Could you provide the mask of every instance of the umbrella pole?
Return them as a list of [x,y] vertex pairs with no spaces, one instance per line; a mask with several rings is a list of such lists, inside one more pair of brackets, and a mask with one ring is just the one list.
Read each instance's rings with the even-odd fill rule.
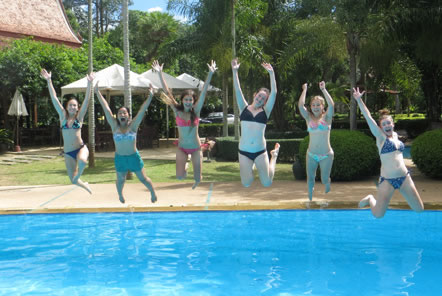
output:
[[21,117],[17,116],[16,125],[16,141],[15,152],[21,152],[21,150],[19,144],[19,118]]

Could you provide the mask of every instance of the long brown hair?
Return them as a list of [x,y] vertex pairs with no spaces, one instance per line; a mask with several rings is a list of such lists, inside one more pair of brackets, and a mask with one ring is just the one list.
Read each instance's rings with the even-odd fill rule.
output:
[[77,103],[78,109],[76,113],[74,118],[77,119],[78,114],[80,109],[80,105],[78,100],[76,98],[72,97],[71,97],[65,102],[64,107],[64,111],[66,120],[67,120],[69,116],[67,115],[69,115],[67,111],[67,107],[69,102],[72,100],[76,101]]
[[[176,108],[178,110],[182,112],[184,111],[183,98],[187,96],[191,96],[192,97],[194,102],[192,103],[194,104],[196,103],[198,99],[194,91],[189,89],[190,90],[186,90],[181,94],[180,99],[180,103],[177,102],[174,98],[167,95],[163,92],[161,94],[161,100],[165,103]],[[194,110],[193,105],[192,107],[189,112],[190,112],[190,116],[191,126],[194,126],[194,122],[197,117],[197,116]]]

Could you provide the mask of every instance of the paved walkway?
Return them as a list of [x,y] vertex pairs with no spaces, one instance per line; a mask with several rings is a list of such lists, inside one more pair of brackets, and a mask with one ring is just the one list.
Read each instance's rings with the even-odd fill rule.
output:
[[[158,197],[158,202],[151,204],[149,193],[141,183],[131,184],[126,184],[124,191],[126,201],[125,205],[119,202],[114,184],[94,184],[90,185],[93,191],[92,195],[74,185],[20,186],[0,186],[0,214],[39,213],[74,212],[113,212],[146,211],[178,211],[233,210],[270,209],[303,209],[310,208],[317,209],[356,208],[360,199],[368,194],[376,193],[375,177],[370,179],[356,182],[333,182],[331,193],[323,194],[324,186],[317,182],[313,201],[309,202],[307,196],[307,186],[305,181],[277,181],[269,188],[263,188],[257,179],[250,188],[244,188],[240,182],[204,182],[194,190],[190,189],[192,184],[188,182],[168,183],[154,183]],[[407,159],[407,164],[413,171],[413,179],[424,202],[426,209],[442,209],[442,181],[427,178],[419,172],[411,161]],[[175,147],[171,145],[169,147],[160,145],[160,148],[139,151],[144,159],[175,159]],[[60,149],[47,147],[49,148],[29,149],[22,154],[57,155]],[[402,196],[396,191],[390,204],[391,208],[409,208]],[[97,152],[95,157],[113,157],[113,152]]]

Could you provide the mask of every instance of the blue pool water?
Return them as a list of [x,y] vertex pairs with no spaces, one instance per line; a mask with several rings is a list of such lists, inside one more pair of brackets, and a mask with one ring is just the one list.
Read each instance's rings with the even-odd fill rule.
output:
[[441,273],[442,251],[442,212],[429,211],[419,214],[408,211],[389,210],[384,219],[375,220],[367,210],[357,211],[312,210],[306,211],[195,212],[112,214],[60,214],[0,216],[0,295],[226,295],[442,295]]

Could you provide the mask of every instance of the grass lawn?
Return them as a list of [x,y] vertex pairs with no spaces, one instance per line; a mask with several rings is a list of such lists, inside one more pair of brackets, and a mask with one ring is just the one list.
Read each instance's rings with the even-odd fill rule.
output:
[[[15,164],[10,166],[0,165],[0,186],[39,185],[59,184],[63,185],[70,184],[67,174],[63,157],[58,157],[53,159],[37,161],[27,164]],[[236,162],[221,162],[213,161],[210,163],[203,163],[203,182],[207,182],[240,181],[239,170],[239,164]],[[115,183],[116,178],[113,159],[103,158],[96,158],[96,164],[94,168],[86,168],[82,176],[82,180],[91,184],[96,184]],[[176,179],[175,174],[175,161],[161,160],[144,160],[146,175],[151,178],[153,182],[183,182]],[[284,164],[277,163],[275,176],[274,180],[294,180],[292,169],[292,164],[282,163]],[[193,182],[193,173],[192,166],[190,163],[188,173],[187,182]],[[133,179],[126,182],[130,183],[139,182],[135,174]],[[258,178],[256,171],[254,176]]]

